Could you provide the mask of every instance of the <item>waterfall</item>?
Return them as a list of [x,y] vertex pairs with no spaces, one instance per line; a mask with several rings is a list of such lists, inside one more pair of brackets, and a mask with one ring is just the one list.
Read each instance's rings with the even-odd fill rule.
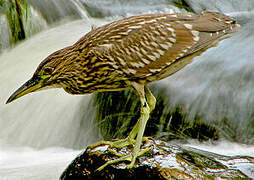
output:
[[90,143],[98,140],[98,135],[95,130],[94,115],[94,111],[92,107],[93,103],[90,95],[84,96],[70,96],[61,89],[51,90],[39,92],[21,99],[15,103],[6,105],[5,102],[9,95],[33,74],[38,64],[48,55],[56,50],[69,45],[80,39],[80,35],[84,34],[90,30],[91,26],[83,21],[76,21],[65,25],[59,26],[43,32],[20,44],[13,49],[5,52],[0,57],[0,79],[1,83],[0,104],[0,139],[9,143],[41,148],[51,146],[59,146],[73,148],[83,148]]

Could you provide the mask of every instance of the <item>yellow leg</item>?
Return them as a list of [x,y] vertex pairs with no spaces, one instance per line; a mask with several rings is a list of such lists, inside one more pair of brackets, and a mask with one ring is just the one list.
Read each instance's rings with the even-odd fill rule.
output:
[[150,113],[153,111],[156,105],[156,99],[153,95],[150,90],[146,85],[145,87],[145,91],[146,99],[150,109]]
[[[121,148],[135,143],[135,139],[138,133],[140,125],[140,119],[142,118],[139,118],[139,119],[135,125],[132,129],[127,138],[119,140],[113,142],[109,141],[101,141],[97,143],[90,146],[90,148],[93,148],[102,145],[109,145],[110,147]],[[150,109],[150,113],[155,107],[156,103],[156,99],[151,92],[147,86],[146,85],[144,89],[146,98]],[[143,138],[142,141],[146,141],[148,140],[147,138]],[[141,111],[142,113],[142,110]]]
[[140,150],[141,145],[142,143],[142,139],[144,132],[147,121],[149,118],[150,109],[146,101],[142,98],[141,105],[141,112],[139,128],[136,140],[132,154],[132,158],[131,162],[128,166],[128,168],[132,168],[134,165],[137,157]]
[[[150,113],[154,110],[156,103],[156,99],[153,95],[150,90],[146,85],[145,88],[144,88],[146,100],[150,110],[149,113]],[[128,137],[129,138],[134,139],[136,136],[138,132],[140,126],[139,122],[140,124],[140,119],[142,118],[139,118],[139,119],[133,128]],[[141,103],[142,105],[142,100]],[[144,140],[146,140],[145,138]],[[141,111],[142,113],[142,110]]]
[[97,146],[103,144],[107,144],[111,146],[112,147],[118,147],[120,148],[125,146],[134,144],[134,148],[131,154],[132,155],[129,155],[123,156],[119,154],[118,156],[122,156],[121,157],[115,160],[109,161],[102,166],[97,169],[97,170],[101,170],[108,165],[123,161],[131,161],[131,163],[126,167],[131,168],[135,165],[136,157],[141,156],[149,150],[147,147],[145,150],[140,151],[140,146],[141,148],[142,141],[147,140],[147,138],[143,138],[143,135],[145,130],[146,124],[149,118],[150,112],[155,108],[156,100],[152,93],[151,92],[148,87],[141,84],[135,83],[131,84],[138,94],[141,102],[141,106],[140,111],[141,111],[139,120],[138,121],[135,125],[127,138],[125,139],[113,142],[103,141],[92,146],[92,147]]
[[146,125],[150,115],[150,112],[155,108],[156,100],[155,98],[147,86],[143,87],[145,86],[139,84],[136,84],[135,83],[134,88],[137,92],[140,98],[141,104],[141,109],[140,107],[141,115],[137,123],[139,123],[138,131],[136,141],[134,146],[134,150],[132,152],[132,158],[131,162],[128,166],[128,168],[132,168],[134,165],[137,157],[144,154],[144,152],[142,151],[140,151],[141,143],[142,145],[142,140]]

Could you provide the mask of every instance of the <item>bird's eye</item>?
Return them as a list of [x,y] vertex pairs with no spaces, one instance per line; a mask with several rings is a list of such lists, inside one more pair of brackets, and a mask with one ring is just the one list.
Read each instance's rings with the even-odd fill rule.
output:
[[48,67],[44,68],[44,69],[41,75],[39,76],[43,79],[46,79],[50,77],[54,69],[51,67]]
[[236,24],[236,21],[234,20],[232,20],[231,24]]
[[44,70],[44,74],[48,75],[52,74],[53,70],[54,69],[50,67],[46,67]]

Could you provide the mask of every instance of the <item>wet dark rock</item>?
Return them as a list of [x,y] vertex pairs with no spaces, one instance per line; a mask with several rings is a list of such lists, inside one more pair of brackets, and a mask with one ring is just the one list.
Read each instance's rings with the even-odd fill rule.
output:
[[119,149],[111,148],[107,145],[103,145],[92,148],[89,147],[72,162],[63,173],[60,178],[61,180],[78,179],[111,179],[109,180],[124,179],[213,179],[217,178],[226,179],[241,179],[239,178],[249,179],[254,178],[253,170],[254,168],[254,157],[232,156],[224,156],[196,149],[178,145],[173,145],[166,142],[149,138],[149,140],[142,145],[142,149],[149,147],[150,151],[137,159],[135,166],[131,169],[127,169],[126,167],[129,163],[128,161],[122,162],[107,166],[101,171],[97,171],[95,170],[109,160],[113,160],[117,158],[112,151],[124,155],[131,152],[131,147],[126,147]]

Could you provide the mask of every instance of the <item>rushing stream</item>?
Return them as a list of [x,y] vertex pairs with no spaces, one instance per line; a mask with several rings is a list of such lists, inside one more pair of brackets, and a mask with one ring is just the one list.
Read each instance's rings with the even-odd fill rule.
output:
[[[73,43],[91,29],[91,23],[97,25],[105,24],[109,20],[88,18],[86,11],[81,7],[82,1],[70,1],[72,9],[67,12],[84,20],[71,20],[55,27],[51,25],[50,28],[29,38],[12,49],[6,49],[0,56],[0,176],[0,180],[50,180],[58,179],[61,173],[71,160],[88,145],[101,139],[95,119],[95,112],[93,95],[79,96],[71,96],[60,89],[43,91],[28,95],[10,104],[5,104],[8,96],[30,77],[41,60],[54,51]],[[245,155],[254,156],[254,92],[253,87],[254,53],[254,22],[250,20],[253,15],[253,2],[248,9],[244,2],[240,7],[229,3],[231,8],[225,8],[226,13],[236,14],[244,25],[240,33],[229,39],[224,41],[217,47],[209,50],[182,71],[167,79],[155,83],[155,87],[166,88],[170,101],[168,106],[173,107],[177,104],[182,104],[189,113],[190,118],[198,112],[202,113],[203,120],[210,121],[216,121],[223,117],[230,119],[229,126],[234,131],[235,143],[224,140],[220,140],[217,144],[190,142],[189,146],[227,155]],[[138,8],[131,8],[137,5],[131,0],[128,7],[122,9],[110,6],[105,6],[111,4],[103,0],[97,2],[104,3],[105,13],[112,19],[147,12],[169,12],[178,11],[177,8],[171,9],[170,7],[162,9],[160,4],[150,0],[143,12]],[[49,11],[45,16],[49,23],[60,21],[59,17],[65,16],[61,10],[58,15],[54,15]],[[48,6],[35,0],[30,0],[31,4],[41,10]],[[190,1],[193,9],[202,9],[206,4]],[[224,11],[222,4],[216,4],[211,9]],[[98,4],[88,1],[93,8],[102,8]],[[55,7],[62,2],[55,1]],[[69,6],[58,6],[64,8]],[[155,7],[152,11],[150,7]],[[245,145],[240,143],[250,144]]]
[[[66,166],[75,156],[79,152],[69,149],[79,149],[84,148],[88,145],[99,140],[99,136],[97,128],[94,122],[94,112],[91,96],[72,96],[59,89],[39,92],[21,99],[15,103],[8,105],[5,104],[6,98],[20,84],[27,78],[31,76],[34,70],[43,58],[55,50],[73,43],[80,38],[80,34],[83,34],[90,30],[91,26],[83,21],[76,21],[49,30],[39,34],[20,44],[12,50],[4,52],[0,57],[1,62],[0,67],[1,71],[0,76],[1,83],[0,106],[0,178],[13,179],[24,176],[24,179],[37,179],[42,179],[48,177],[55,179]],[[42,170],[43,166],[47,169]],[[49,168],[49,172],[45,173]]]

